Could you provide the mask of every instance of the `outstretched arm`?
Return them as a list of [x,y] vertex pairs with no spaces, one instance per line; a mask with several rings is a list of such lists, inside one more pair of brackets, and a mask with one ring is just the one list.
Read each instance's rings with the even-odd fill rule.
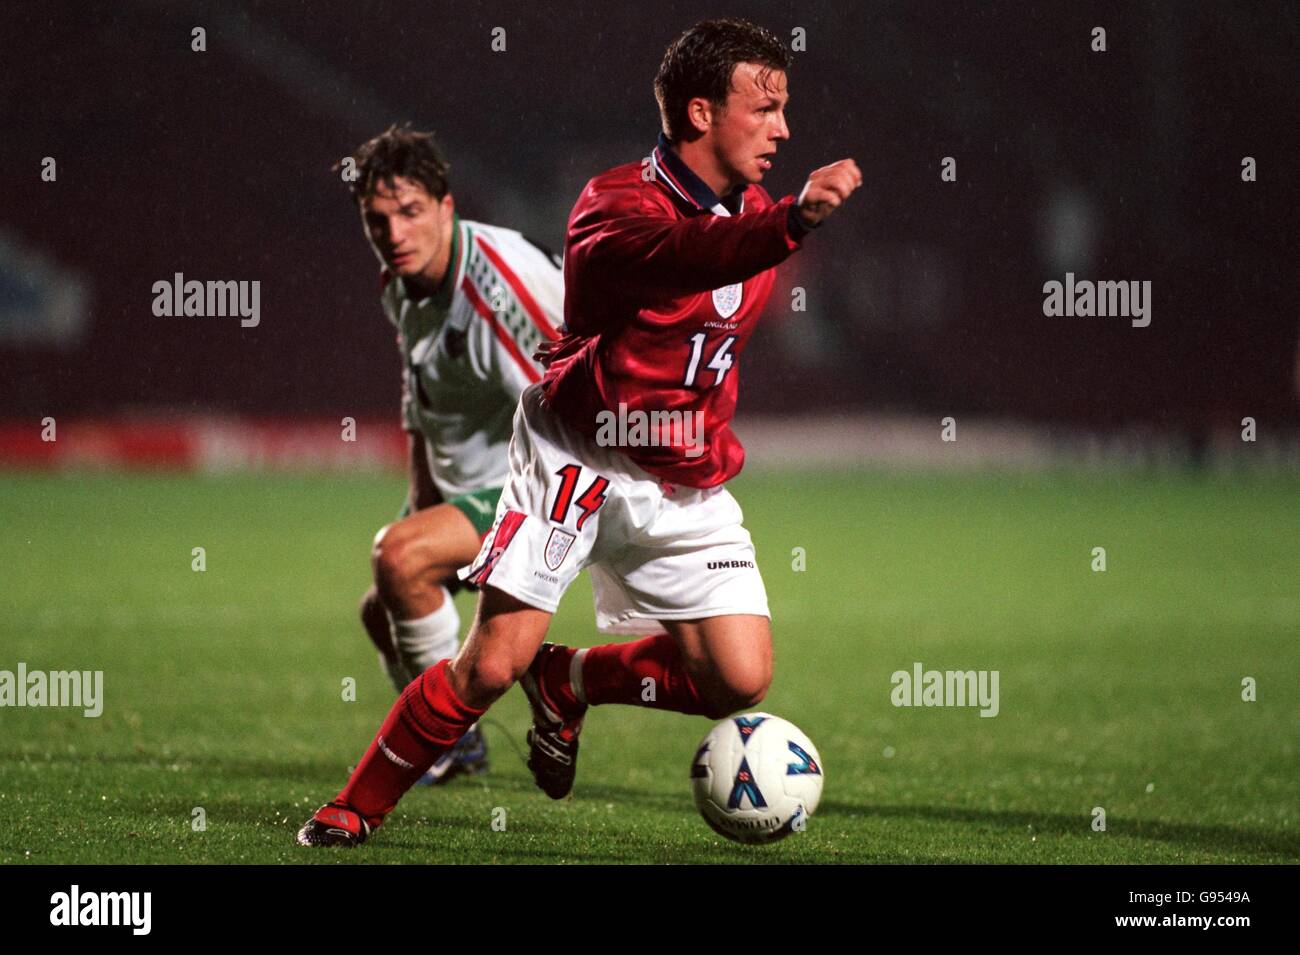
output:
[[[593,198],[588,207],[571,225],[567,267],[595,271],[623,285],[661,292],[702,292],[741,282],[780,263],[799,247],[804,235],[831,215],[862,183],[861,172],[851,158],[817,169],[811,174],[797,200],[790,196],[761,211],[733,216],[699,216],[683,220],[673,218],[667,210],[639,192],[619,190]],[[573,328],[579,334],[596,333],[596,329]]]

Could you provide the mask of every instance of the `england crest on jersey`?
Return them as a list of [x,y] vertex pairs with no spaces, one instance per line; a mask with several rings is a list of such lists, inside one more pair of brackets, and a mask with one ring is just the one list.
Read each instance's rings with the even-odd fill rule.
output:
[[728,318],[736,312],[741,305],[743,286],[740,282],[713,290],[712,295],[713,305],[721,318]]

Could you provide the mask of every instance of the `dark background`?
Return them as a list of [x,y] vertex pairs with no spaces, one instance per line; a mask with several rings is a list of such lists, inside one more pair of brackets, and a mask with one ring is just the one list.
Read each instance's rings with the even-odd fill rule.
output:
[[[0,416],[168,411],[274,414],[396,414],[399,361],[377,301],[377,267],[334,161],[394,120],[434,129],[451,159],[453,190],[462,215],[520,229],[561,248],[567,213],[585,181],[604,168],[647,155],[658,129],[651,82],[666,43],[688,25],[709,15],[747,15],[787,39],[795,26],[807,30],[807,52],[795,54],[788,119],[793,133],[764,184],[776,196],[798,191],[810,168],[851,155],[865,172],[865,187],[790,263],[744,359],[743,411],[818,412],[872,408],[989,415],[1100,428],[1155,423],[1189,431],[1238,426],[1241,416],[1296,422],[1297,284],[1296,280],[1297,12],[1293,4],[1148,3],[1080,10],[1081,4],[748,4],[300,3],[43,2],[5,5],[0,96],[6,186],[0,233],[85,283],[88,323],[73,341],[0,342]],[[1069,271],[1089,280],[1151,280],[1152,325],[1134,329],[1127,318],[1044,318],[1042,284]],[[261,280],[261,326],[243,330],[237,318],[155,318],[151,285],[180,271],[189,279]],[[31,293],[22,268],[0,275],[0,304],[10,308]],[[808,312],[791,312],[788,286],[807,288]],[[940,181],[941,157],[957,158],[958,183]],[[58,182],[40,181],[41,157],[57,158]],[[1106,27],[1108,52],[1091,52],[1091,27]],[[1257,159],[1258,182],[1241,182],[1241,157]],[[191,28],[207,29],[207,52],[191,52]],[[507,51],[491,52],[491,30],[505,27]]]

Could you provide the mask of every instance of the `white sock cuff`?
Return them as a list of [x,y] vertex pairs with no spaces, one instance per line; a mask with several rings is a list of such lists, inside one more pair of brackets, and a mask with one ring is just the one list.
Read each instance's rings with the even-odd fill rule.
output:
[[444,598],[442,605],[435,611],[425,616],[411,620],[399,620],[391,617],[394,631],[401,630],[408,633],[419,634],[436,630],[440,632],[445,626],[445,620],[449,618],[459,618],[449,591],[445,588],[441,588]]
[[584,648],[576,651],[570,661],[570,684],[575,697],[580,703],[587,704],[583,679],[583,666],[588,650]]
[[443,659],[454,657],[459,647],[459,616],[449,593],[443,588],[444,602],[435,612],[413,620],[392,620],[392,632],[399,654],[408,667],[417,675]]

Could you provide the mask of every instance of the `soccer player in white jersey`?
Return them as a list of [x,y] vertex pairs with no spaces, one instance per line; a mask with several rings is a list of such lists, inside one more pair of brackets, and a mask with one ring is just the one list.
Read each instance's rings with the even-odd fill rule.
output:
[[[513,230],[459,219],[449,187],[447,164],[430,134],[395,126],[362,145],[352,157],[356,175],[351,184],[366,235],[381,264],[381,306],[395,327],[403,363],[402,418],[409,445],[409,493],[400,518],[377,533],[372,552],[374,584],[362,600],[361,618],[399,695],[424,670],[458,651],[460,623],[451,595],[458,585],[456,570],[472,561],[494,519],[501,487],[509,471],[507,451],[520,392],[544,373],[531,356],[540,344],[557,339],[562,321],[563,280],[558,257]],[[442,782],[459,772],[476,773],[486,769],[486,745],[476,726],[425,773],[425,783]]]

